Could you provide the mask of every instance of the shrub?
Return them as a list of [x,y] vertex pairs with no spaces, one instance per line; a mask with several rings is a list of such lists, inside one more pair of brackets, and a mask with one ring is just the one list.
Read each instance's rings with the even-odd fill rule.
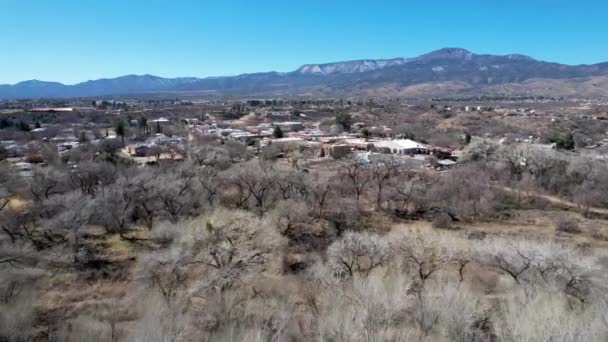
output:
[[433,218],[432,225],[434,228],[443,229],[448,229],[452,228],[452,225],[453,221],[451,217],[451,216],[444,212],[441,212]]
[[565,233],[576,234],[580,233],[580,229],[576,220],[570,218],[564,217],[560,217],[555,223],[555,228],[557,232],[561,232]]

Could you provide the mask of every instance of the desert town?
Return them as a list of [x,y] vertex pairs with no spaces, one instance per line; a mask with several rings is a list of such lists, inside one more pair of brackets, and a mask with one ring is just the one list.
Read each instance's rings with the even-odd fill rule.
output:
[[[159,103],[141,101],[93,100],[89,106],[77,101],[69,104],[74,107],[33,107],[39,103],[0,103],[2,116],[0,126],[19,128],[8,135],[2,134],[1,146],[4,154],[26,176],[35,165],[45,162],[42,152],[55,147],[59,156],[75,150],[83,143],[97,145],[104,142],[121,140],[120,155],[142,165],[157,162],[183,160],[189,148],[207,140],[213,140],[222,144],[229,142],[241,144],[257,156],[263,150],[273,151],[279,158],[290,157],[295,150],[297,157],[307,164],[323,163],[323,159],[342,159],[352,155],[364,162],[372,162],[389,156],[411,166],[445,170],[456,164],[462,149],[471,139],[482,138],[492,139],[499,143],[514,142],[540,148],[556,148],[555,137],[549,137],[550,132],[542,128],[560,125],[561,121],[597,122],[607,127],[608,113],[600,109],[608,107],[608,103],[595,99],[570,100],[567,106],[580,110],[576,116],[565,113],[563,108],[553,112],[550,107],[559,102],[551,99],[517,101],[517,107],[507,101],[482,105],[463,105],[460,101],[443,105],[433,102],[429,105],[398,103],[380,103],[344,100],[302,101],[253,100],[224,102],[163,101]],[[414,132],[425,124],[421,118],[409,125],[391,123],[389,110],[408,108],[422,116],[440,115],[448,121],[465,120],[479,116],[499,121],[520,121],[529,129],[538,126],[536,130],[478,134],[467,128],[466,121],[460,128],[442,129],[432,135],[440,127],[429,127],[428,132]],[[604,158],[600,152],[608,143],[608,132],[578,137],[576,142],[582,153]],[[101,117],[98,123],[82,120],[75,122],[46,122],[38,118],[64,116]],[[520,107],[527,102],[531,107]]]

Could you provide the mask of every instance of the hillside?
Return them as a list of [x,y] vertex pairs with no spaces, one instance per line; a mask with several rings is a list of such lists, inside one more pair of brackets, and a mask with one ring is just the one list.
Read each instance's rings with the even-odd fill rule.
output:
[[[464,49],[445,48],[414,58],[402,58],[352,61],[322,64],[308,64],[288,73],[271,72],[247,74],[229,77],[192,78],[164,78],[148,75],[130,75],[112,79],[93,80],[73,85],[65,85],[55,82],[27,81],[12,85],[0,85],[0,99],[54,97],[81,97],[166,92],[202,91],[222,95],[299,95],[340,96],[359,95],[390,96],[394,95],[419,96],[450,93],[455,90],[457,95],[461,91],[516,95],[539,94],[557,96],[604,96],[608,91],[602,78],[596,81],[593,77],[608,76],[608,63],[573,66],[536,60],[527,56],[515,54],[503,56],[475,54]],[[447,85],[457,85],[455,89]]]

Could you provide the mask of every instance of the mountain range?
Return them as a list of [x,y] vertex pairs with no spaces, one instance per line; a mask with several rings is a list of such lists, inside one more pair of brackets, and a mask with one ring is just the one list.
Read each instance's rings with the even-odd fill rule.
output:
[[483,95],[608,96],[608,62],[589,65],[569,65],[535,60],[525,55],[513,54],[504,56],[475,54],[462,48],[445,48],[413,58],[402,58],[371,60],[360,60],[321,64],[307,64],[291,72],[264,72],[225,77],[196,78],[192,77],[176,78],[165,78],[149,75],[129,75],[111,79],[98,79],[71,85],[33,80],[23,82],[13,85],[0,85],[0,99],[29,98],[63,98],[174,92],[197,92],[203,94],[261,96],[400,96]]

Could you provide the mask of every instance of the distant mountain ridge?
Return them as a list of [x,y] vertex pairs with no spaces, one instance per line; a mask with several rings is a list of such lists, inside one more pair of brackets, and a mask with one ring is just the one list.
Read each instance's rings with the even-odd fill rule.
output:
[[[164,78],[151,75],[129,75],[116,78],[92,80],[72,85],[32,80],[12,85],[0,85],[0,99],[56,97],[60,98],[101,96],[167,92],[202,92],[223,95],[367,95],[371,93],[377,96],[383,95],[379,89],[393,89],[392,93],[403,93],[403,90],[418,85],[425,85],[424,89],[434,92],[433,84],[441,84],[442,91],[451,92],[447,84],[458,84],[459,91],[467,90],[484,92],[489,90],[498,91],[505,88],[498,85],[518,84],[531,80],[537,80],[526,84],[542,88],[540,80],[552,80],[552,86],[562,87],[573,87],[579,78],[582,83],[593,77],[608,76],[608,63],[574,66],[536,60],[528,56],[517,54],[501,56],[476,54],[461,48],[444,48],[413,58],[369,59],[321,64],[306,64],[294,71],[285,73],[273,72],[256,73],[225,77],[197,78],[193,77],[173,78]],[[597,82],[601,87],[592,91],[593,95],[608,93],[604,86],[605,82]],[[533,93],[537,90],[524,87],[508,87],[509,91],[516,89],[524,93]],[[576,90],[563,89],[565,93],[575,94]],[[418,89],[417,96],[423,96]]]

